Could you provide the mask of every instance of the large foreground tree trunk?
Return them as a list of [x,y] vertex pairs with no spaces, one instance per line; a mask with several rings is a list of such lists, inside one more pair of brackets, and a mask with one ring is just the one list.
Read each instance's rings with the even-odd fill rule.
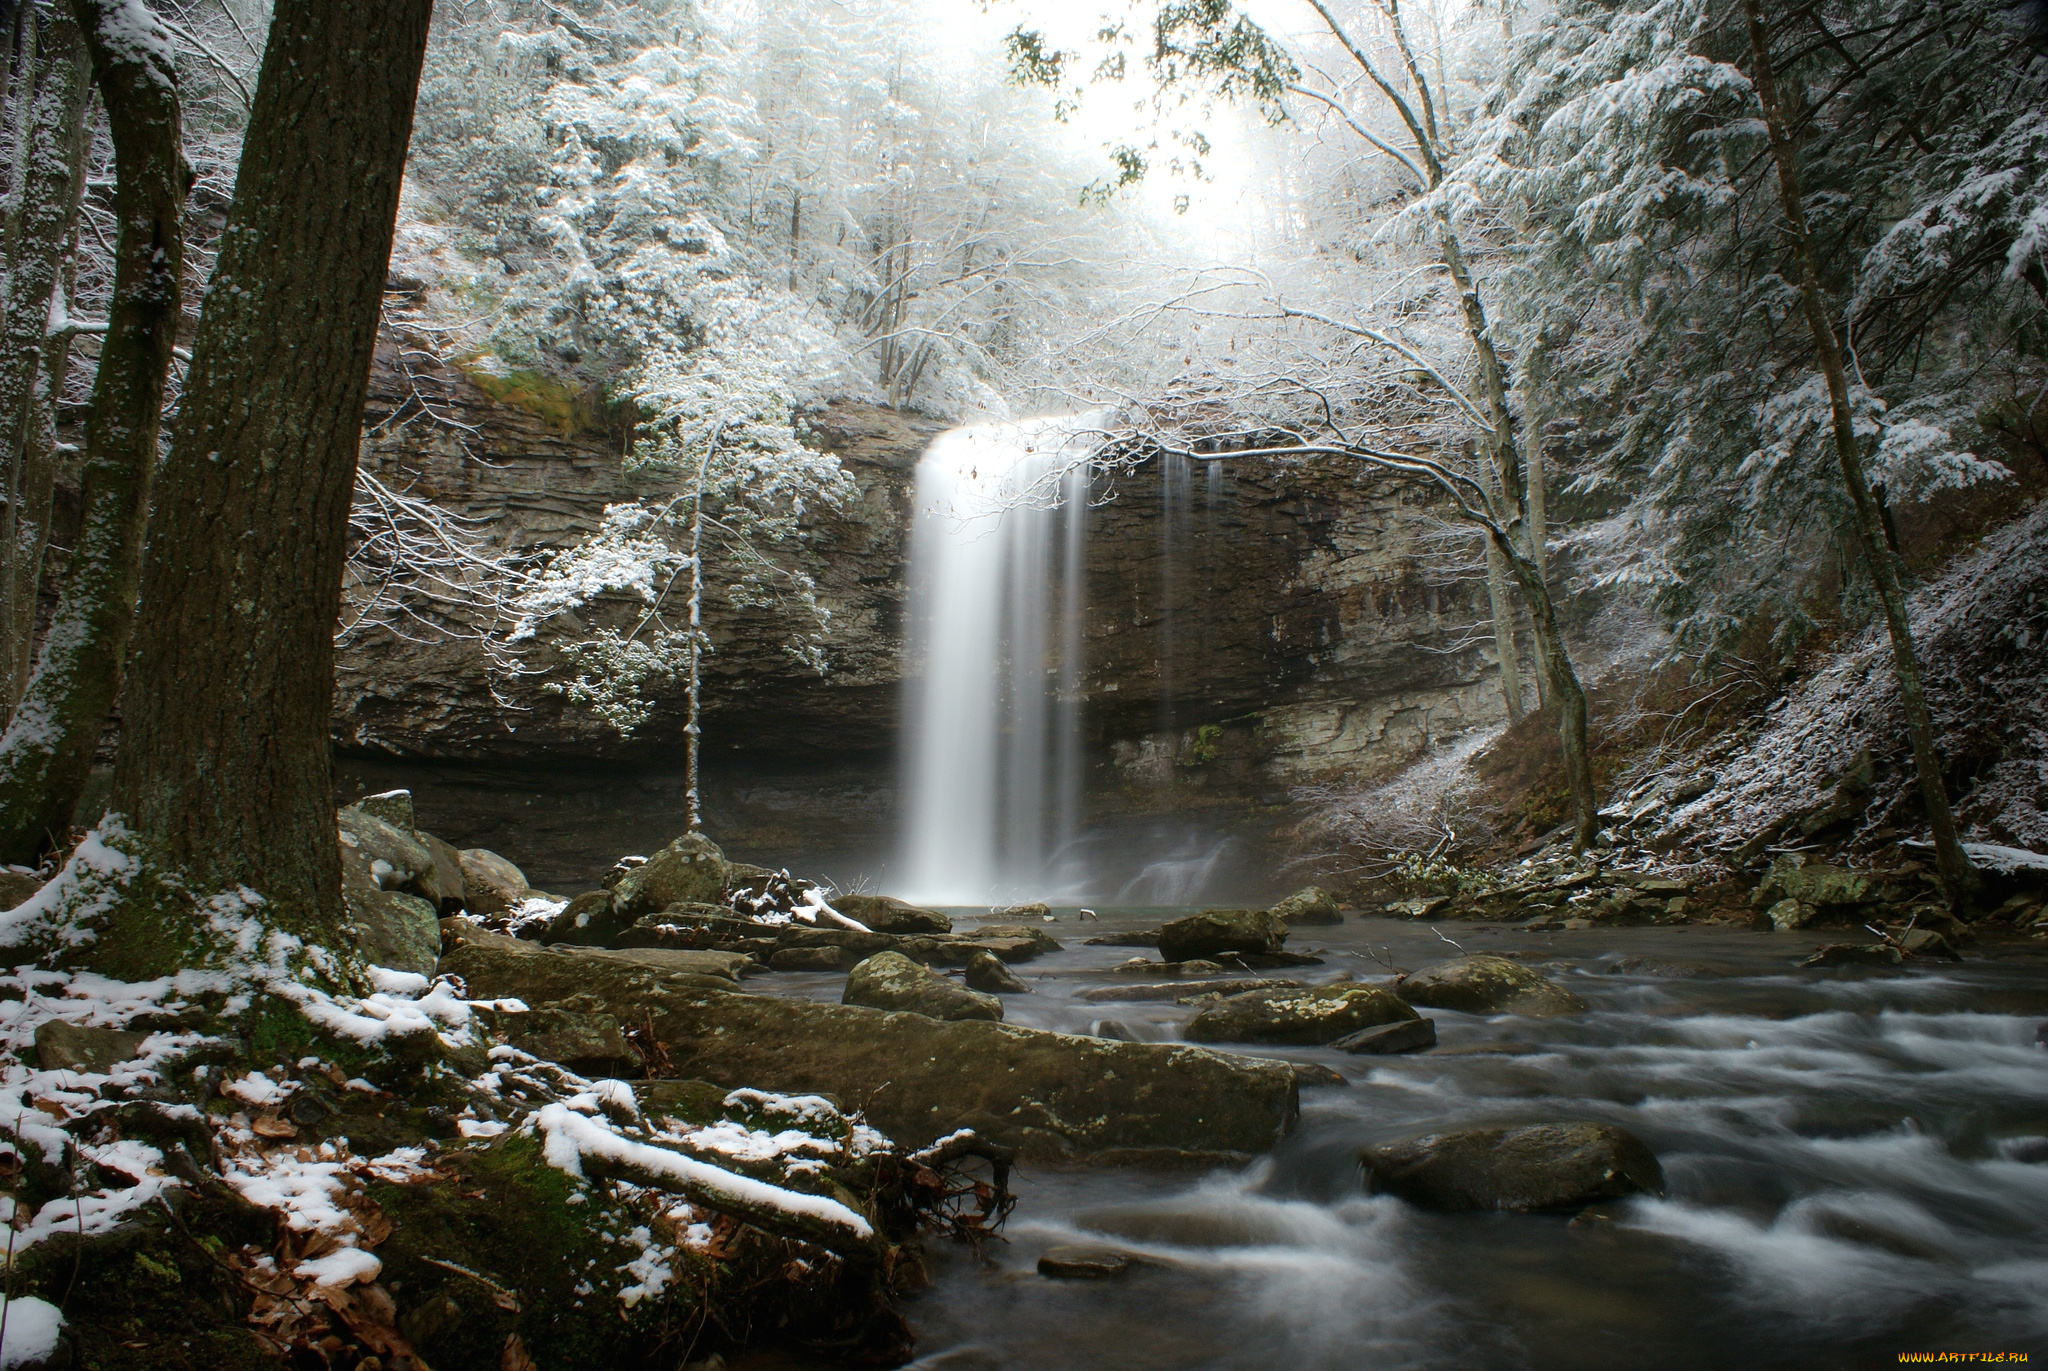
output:
[[50,336],[53,300],[61,300],[67,244],[76,223],[87,151],[87,111],[92,83],[91,58],[68,8],[32,6],[21,15],[26,63],[17,75],[16,180],[10,187],[11,210],[5,230],[4,282],[0,282],[0,463],[4,463],[4,509],[0,509],[0,723],[10,718],[25,689],[31,667],[37,590],[47,537],[55,467],[53,395],[61,380],[68,335]]
[[280,0],[275,10],[230,209],[153,518],[134,668],[123,706],[112,806],[144,840],[203,890],[247,886],[266,898],[279,923],[335,946],[343,907],[329,744],[332,650],[363,409],[432,0]]
[[187,183],[169,37],[131,0],[71,0],[105,104],[115,150],[118,231],[114,288],[88,420],[81,537],[72,553],[57,611],[29,686],[0,743],[0,860],[31,862],[65,833],[118,690],[133,618],[151,478],[155,470],[164,394],[179,315],[183,208]]
[[1829,387],[1835,453],[1856,514],[1857,541],[1883,605],[1892,648],[1894,671],[1944,891],[1953,904],[1968,900],[1976,881],[1956,831],[1923,687],[1904,592],[1885,534],[1882,513],[1863,471],[1843,357],[1820,286],[1803,206],[1798,159],[1778,95],[1766,31],[1757,0],[1744,0],[1753,64],[1753,80],[1763,112],[1798,273],[1802,307],[1813,338],[1816,359]]

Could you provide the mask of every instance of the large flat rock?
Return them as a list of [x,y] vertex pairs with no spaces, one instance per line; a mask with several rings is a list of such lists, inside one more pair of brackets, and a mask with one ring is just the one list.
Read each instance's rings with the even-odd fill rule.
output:
[[441,960],[440,971],[461,975],[475,997],[517,997],[536,1007],[581,994],[624,1023],[650,1023],[678,1074],[727,1086],[831,1095],[903,1144],[916,1147],[967,1126],[1036,1160],[1161,1163],[1249,1156],[1267,1150],[1294,1127],[1299,1115],[1295,1074],[1286,1064],[1248,1059],[1190,1046],[1117,1042],[974,1021],[943,1022],[923,1015],[736,992],[736,981],[578,949],[546,949],[488,935],[463,937]]

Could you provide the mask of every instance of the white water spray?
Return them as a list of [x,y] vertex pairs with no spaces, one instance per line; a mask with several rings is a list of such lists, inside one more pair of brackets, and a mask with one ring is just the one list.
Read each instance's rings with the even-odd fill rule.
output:
[[[1090,438],[1099,416],[1088,415],[955,429],[936,440],[918,466],[911,564],[910,689],[905,723],[908,830],[903,895],[926,904],[976,904],[1052,893],[1057,857],[1076,837],[1080,805],[1079,680],[1081,593]],[[1053,593],[1055,551],[1060,562],[1057,613]]]

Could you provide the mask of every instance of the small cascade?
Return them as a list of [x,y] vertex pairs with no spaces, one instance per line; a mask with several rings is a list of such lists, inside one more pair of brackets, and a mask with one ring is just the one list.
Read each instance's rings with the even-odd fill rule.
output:
[[1055,858],[1073,845],[1079,825],[1082,762],[1080,743],[1080,635],[1091,415],[956,429],[937,438],[917,469],[909,639],[913,678],[905,721],[908,828],[902,894],[935,905],[991,903],[1015,896],[1042,897],[1062,883]]

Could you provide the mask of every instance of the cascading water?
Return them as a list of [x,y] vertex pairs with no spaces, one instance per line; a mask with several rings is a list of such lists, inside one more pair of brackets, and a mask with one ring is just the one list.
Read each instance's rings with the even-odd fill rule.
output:
[[[908,827],[903,894],[935,905],[988,903],[1028,892],[1036,898],[1072,882],[1055,868],[1077,834],[1081,783],[1079,680],[1081,593],[1092,415],[953,429],[935,441],[917,468],[910,639],[913,678],[905,720]],[[1060,561],[1055,614],[1053,562],[1055,548]]]

